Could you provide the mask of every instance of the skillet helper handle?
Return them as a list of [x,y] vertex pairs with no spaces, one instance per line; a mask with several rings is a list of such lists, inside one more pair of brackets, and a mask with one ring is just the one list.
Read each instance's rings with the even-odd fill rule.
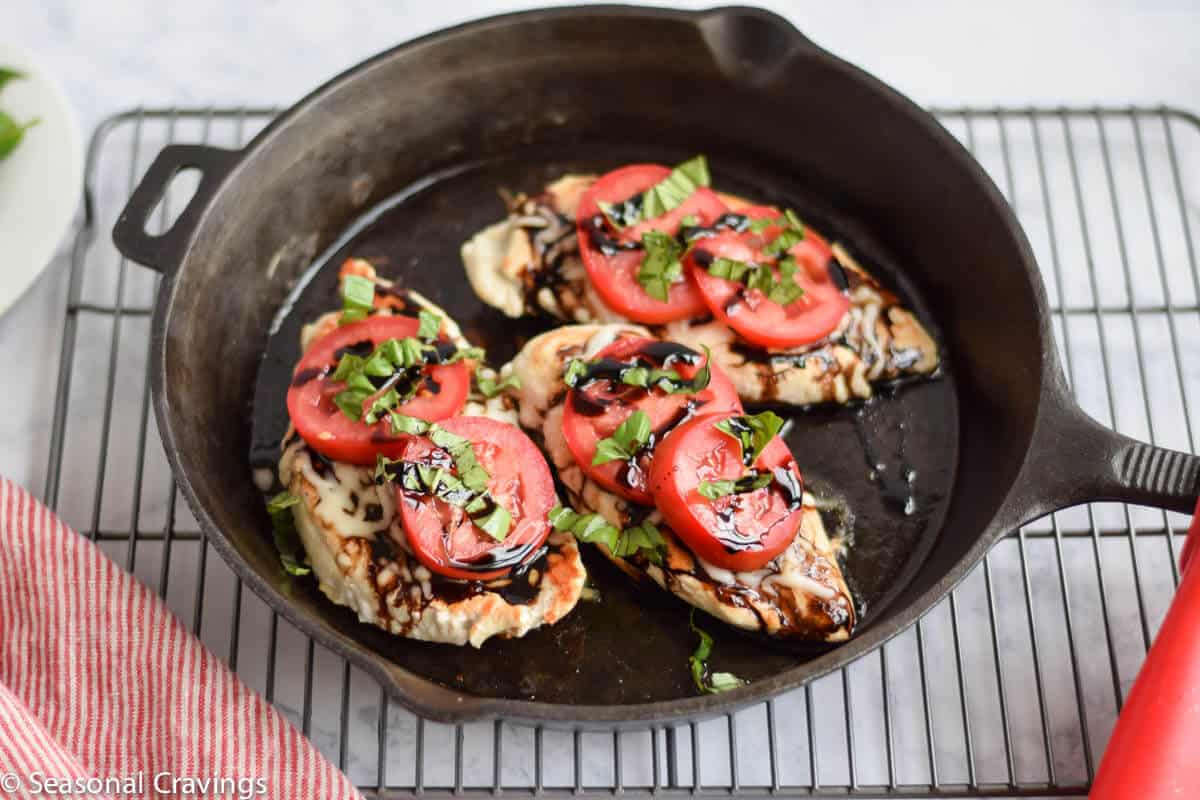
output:
[[1064,395],[1059,404],[1039,425],[1017,496],[1010,498],[1012,515],[1004,529],[1009,530],[1060,508],[1096,501],[1117,501],[1191,514],[1200,493],[1200,457],[1139,441],[1116,432],[1093,419]]
[[[235,162],[241,152],[199,145],[177,144],[164,147],[141,180],[118,218],[113,230],[113,240],[118,250],[129,259],[164,274],[172,272],[179,263],[199,217],[200,212]],[[160,234],[154,235],[146,232],[146,224],[176,175],[185,169],[198,169],[201,175],[198,187],[172,226]]]
[[1200,797],[1200,761],[1195,746],[1200,737],[1200,561],[1189,557],[1200,544],[1200,503],[1186,541],[1181,584],[1154,643],[1129,694],[1103,758],[1089,796],[1090,800],[1152,800]]

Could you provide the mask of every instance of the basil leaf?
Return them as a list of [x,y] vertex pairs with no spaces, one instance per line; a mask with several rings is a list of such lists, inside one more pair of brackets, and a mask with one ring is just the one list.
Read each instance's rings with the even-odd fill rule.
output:
[[714,481],[702,481],[697,490],[704,498],[715,500],[728,495],[749,492],[764,488],[770,484],[773,478],[770,472],[761,473],[751,470],[748,474],[736,479],[722,479]]
[[272,524],[273,541],[280,558],[281,564],[286,573],[295,576],[302,576],[310,573],[312,569],[303,563],[304,550],[299,538],[291,508],[299,503],[300,499],[285,490],[271,498],[267,504],[267,510],[271,518]]
[[600,465],[616,461],[626,461],[630,460],[634,457],[633,453],[627,450],[611,438],[601,439],[597,444],[596,451],[592,460],[592,465]]
[[586,375],[588,371],[588,363],[581,359],[577,358],[570,358],[567,363],[564,372],[563,380],[566,385],[572,388],[577,388],[580,382]]
[[356,372],[349,377],[346,382],[347,389],[368,395],[373,394],[376,390],[375,386],[363,372]]
[[626,558],[641,552],[651,563],[662,565],[665,541],[656,526],[646,520],[638,525],[623,530],[617,538],[615,546],[609,548],[615,557]]
[[424,350],[419,340],[409,337],[398,341],[400,360],[396,362],[396,366],[404,368],[412,367],[425,363],[425,359]]
[[342,282],[343,313],[341,320],[342,324],[363,319],[374,307],[375,286],[373,281],[358,275],[347,275]]
[[371,393],[352,390],[349,390],[340,392],[334,396],[334,402],[344,414],[350,418],[356,420],[361,419],[362,415],[362,407],[365,402]]
[[403,366],[404,356],[399,340],[392,338],[380,343],[372,355],[377,354],[384,358],[395,367],[399,367]]
[[681,260],[685,249],[675,238],[660,231],[650,230],[643,234],[641,242],[646,254],[638,270],[637,281],[650,296],[662,302],[668,302],[670,286],[683,279],[683,266]]
[[521,382],[515,374],[510,374],[501,378],[497,379],[483,373],[482,368],[477,368],[475,375],[477,389],[484,397],[490,399],[510,389],[521,389]]
[[417,334],[417,338],[427,341],[431,341],[436,340],[440,332],[442,323],[442,318],[438,315],[426,310],[420,310],[418,314],[419,326]]
[[711,636],[695,624],[695,610],[692,610],[689,620],[689,626],[699,637],[697,648],[689,658],[689,666],[697,690],[705,694],[713,694],[737,688],[747,682],[729,672],[710,673],[708,662],[711,656],[713,641]]
[[470,440],[452,433],[436,425],[431,425],[428,432],[429,439],[436,445],[448,451],[455,463],[458,477],[470,491],[480,494],[486,492],[490,475],[477,461]]
[[285,510],[299,504],[300,498],[292,494],[288,491],[284,490],[271,498],[267,504],[267,511],[272,514]]
[[705,345],[703,347],[705,358],[704,364],[693,377],[691,383],[691,391],[694,393],[704,390],[709,384],[711,380],[711,353],[709,348]]
[[647,414],[640,409],[634,411],[616,430],[613,435],[615,439],[631,452],[643,448],[649,440],[652,430],[650,420]]
[[8,157],[20,143],[26,131],[39,123],[40,119],[35,118],[24,124],[19,123],[5,112],[0,111],[0,162]]
[[511,526],[511,515],[505,508],[497,503],[494,503],[492,510],[485,515],[471,518],[474,524],[495,540],[502,541],[506,538]]
[[404,415],[394,411],[390,413],[391,429],[394,434],[402,434],[422,435],[426,433],[430,427],[430,423],[415,417]]
[[747,467],[752,467],[763,450],[782,428],[785,422],[773,412],[765,411],[755,415],[747,415],[730,417],[722,420],[714,425],[717,429],[739,441],[742,448],[743,462]]
[[13,80],[22,79],[26,77],[24,73],[11,68],[0,67],[0,90],[3,90],[6,84]]
[[769,265],[753,264],[723,257],[715,258],[706,269],[713,276],[741,283],[749,289],[759,289],[772,301],[785,306],[797,300],[804,294],[804,289],[794,280],[799,267],[792,256],[787,256],[778,262],[780,276],[777,280]]
[[700,495],[710,500],[716,500],[720,498],[734,493],[735,489],[735,481],[732,479],[722,479],[715,481],[701,481],[697,490]]
[[363,420],[367,425],[372,425],[379,421],[383,416],[391,411],[401,403],[401,398],[394,388],[382,393],[374,399],[364,415]]
[[756,233],[761,233],[769,227],[779,224],[779,220],[768,217],[764,217],[751,220],[747,223],[747,230]]
[[649,220],[662,215],[681,205],[700,187],[710,185],[711,180],[706,159],[703,155],[698,155],[674,168],[664,180],[644,192],[642,198],[642,218]]
[[600,440],[597,444],[597,449],[591,464],[598,465],[618,460],[630,460],[648,443],[652,430],[648,415],[640,409],[635,411],[620,424],[611,437]]
[[466,360],[482,360],[486,355],[485,349],[480,347],[459,348],[449,356],[441,361],[440,363],[444,365],[451,365]]
[[[367,375],[377,377],[389,377],[393,375],[396,367],[381,348],[373,352],[364,362],[361,358],[359,359],[361,371]],[[354,356],[343,356],[343,361]],[[339,371],[341,368],[341,363],[339,363]]]
[[711,693],[717,693],[737,688],[746,684],[744,681],[731,673],[725,672],[715,672],[710,674],[709,679]]
[[652,563],[661,564],[666,542],[656,527],[648,521],[621,531],[597,513],[581,514],[559,503],[549,512],[548,519],[556,531],[572,533],[577,540],[586,543],[603,544],[614,557],[625,558],[641,553]]

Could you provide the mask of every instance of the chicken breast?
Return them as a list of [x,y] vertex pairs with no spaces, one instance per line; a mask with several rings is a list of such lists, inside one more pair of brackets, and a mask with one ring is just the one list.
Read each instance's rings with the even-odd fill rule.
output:
[[[835,270],[847,289],[852,306],[835,330],[822,340],[803,347],[784,350],[765,349],[748,345],[726,326],[710,317],[675,322],[651,330],[654,335],[699,349],[702,345],[712,348],[714,361],[727,372],[745,402],[775,402],[799,406],[871,398],[876,383],[935,373],[939,364],[938,347],[922,323],[838,244],[833,245]],[[512,200],[508,217],[476,234],[460,248],[468,278],[480,299],[511,317],[542,314],[569,322],[629,322],[604,304],[587,279],[575,231],[575,211],[579,198],[596,176],[570,174],[550,184],[537,197],[518,196]],[[733,211],[748,202],[731,195],[721,195]]]
[[576,607],[587,576],[575,540],[568,534],[552,533],[543,554],[508,577],[485,583],[453,580],[434,574],[410,554],[391,485],[376,486],[372,468],[329,461],[310,449],[298,436],[286,444],[280,463],[280,480],[300,502],[292,508],[297,530],[322,593],[334,603],[353,609],[360,620],[401,636],[427,641],[479,647],[490,637],[517,638],[538,627],[555,623]]
[[574,460],[561,433],[563,406],[567,388],[561,379],[565,363],[570,357],[590,357],[622,335],[646,336],[649,332],[640,326],[625,324],[585,324],[560,327],[531,339],[507,368],[522,382],[516,393],[520,424],[543,446],[577,510],[599,513],[614,525],[623,528],[646,519],[659,527],[667,546],[662,565],[652,563],[642,555],[617,559],[602,545],[597,546],[621,569],[635,578],[650,580],[694,606],[734,626],[772,636],[834,641],[846,640],[855,624],[855,608],[813,496],[804,494],[801,529],[790,547],[760,570],[736,574],[700,560],[666,527],[657,511],[648,514],[588,479]]
[[[401,636],[427,641],[479,647],[490,637],[513,638],[562,619],[579,601],[587,577],[578,548],[570,534],[551,533],[543,553],[505,578],[488,582],[452,580],[432,573],[410,553],[391,485],[376,485],[373,468],[330,461],[310,448],[291,430],[284,441],[279,466],[279,480],[299,502],[291,508],[297,531],[321,590],[332,602],[352,609],[360,620]],[[421,308],[442,315],[448,336],[462,346],[467,345],[457,325],[447,314],[416,293],[404,291],[378,278],[367,262],[344,266],[342,274],[358,274],[376,281],[378,313],[413,313]],[[465,409],[467,415],[485,415],[510,423],[517,422],[514,401],[502,395],[488,400],[474,394]],[[302,329],[303,349],[338,324],[338,312],[330,312]]]

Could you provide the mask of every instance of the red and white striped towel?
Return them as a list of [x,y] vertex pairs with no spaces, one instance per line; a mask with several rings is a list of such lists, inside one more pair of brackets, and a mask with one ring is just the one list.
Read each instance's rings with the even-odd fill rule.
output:
[[72,780],[65,788],[86,787],[85,797],[158,797],[169,787],[177,797],[362,798],[345,775],[324,759],[310,742],[191,635],[155,594],[112,563],[97,547],[74,532],[23,489],[0,478],[0,798],[44,797],[71,793],[47,785],[47,780]]

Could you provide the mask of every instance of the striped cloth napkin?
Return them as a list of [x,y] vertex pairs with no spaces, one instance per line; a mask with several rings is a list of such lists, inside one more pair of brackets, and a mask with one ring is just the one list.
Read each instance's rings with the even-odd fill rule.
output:
[[114,565],[95,545],[75,533],[22,488],[0,478],[0,798],[27,798],[69,795],[103,798],[178,796],[224,798],[362,798],[348,778],[325,759],[301,733],[249,688],[187,631],[156,594]]

